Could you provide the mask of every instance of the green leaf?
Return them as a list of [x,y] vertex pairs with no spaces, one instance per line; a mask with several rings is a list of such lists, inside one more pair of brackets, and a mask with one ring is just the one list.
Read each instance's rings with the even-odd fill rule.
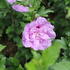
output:
[[6,34],[10,34],[10,33],[14,32],[14,27],[13,26],[9,26],[6,31]]
[[8,12],[8,9],[0,9],[0,18],[5,18]]
[[0,55],[0,70],[5,70],[5,64],[6,58],[2,55]]
[[70,61],[68,61],[64,59],[65,60],[60,61],[62,62],[57,63],[53,66],[51,70],[53,69],[54,70],[70,70]]
[[9,63],[15,65],[13,66],[18,66],[19,64],[19,60],[18,59],[14,57],[10,57],[8,60]]
[[37,58],[34,57],[29,63],[25,63],[27,64],[25,65],[27,69],[28,70],[48,70],[48,67],[55,63],[58,57],[59,57],[60,49],[64,47],[63,43],[59,40],[56,40],[53,44],[52,46],[47,49],[43,51],[42,52],[42,56],[39,56],[38,53],[34,53],[33,52],[34,56],[39,57]]
[[48,13],[53,13],[54,11],[50,9],[45,9],[45,7],[41,7],[39,11],[38,12],[39,15],[45,17],[49,16],[48,15]]
[[0,0],[0,8],[6,8],[8,6],[6,2],[6,0]]
[[68,11],[66,17],[66,18],[70,18],[70,7],[66,7],[67,11]]
[[[57,60],[57,58],[59,57],[60,49],[64,47],[63,43],[62,44],[60,40],[57,40],[53,43],[53,45],[47,49],[47,50],[43,51],[42,58],[44,63],[45,63],[45,66],[46,68],[45,69],[48,70],[48,67],[55,63],[56,60]],[[45,62],[46,62],[46,63]]]
[[37,10],[40,6],[42,0],[30,0],[30,4],[33,6],[31,7],[35,9],[33,10]]
[[19,36],[15,36],[17,37],[13,38],[14,42],[16,42],[17,45],[20,49],[23,45],[22,44],[22,41],[20,37]]
[[0,53],[6,46],[0,44]]
[[21,63],[18,68],[15,70],[24,70],[24,69],[21,65]]

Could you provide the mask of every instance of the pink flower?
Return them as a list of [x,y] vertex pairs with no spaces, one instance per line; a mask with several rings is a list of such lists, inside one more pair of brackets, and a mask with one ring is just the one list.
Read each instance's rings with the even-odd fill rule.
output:
[[12,4],[12,8],[16,11],[21,12],[29,12],[29,8],[25,6],[17,4],[13,5]]
[[56,35],[54,31],[53,32],[54,27],[55,26],[51,25],[51,23],[46,20],[46,19],[42,17],[38,17],[37,19],[30,23],[25,26],[22,36],[22,42],[25,47],[29,47],[34,49],[35,50],[43,50],[51,46],[52,40],[55,39]]
[[7,0],[8,3],[12,4],[16,2],[16,0]]

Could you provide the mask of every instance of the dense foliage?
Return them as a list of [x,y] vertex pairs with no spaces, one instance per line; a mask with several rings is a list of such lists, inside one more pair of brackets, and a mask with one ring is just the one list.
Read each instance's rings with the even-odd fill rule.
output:
[[[30,12],[23,13],[14,11],[9,3],[5,0],[0,0],[0,70],[70,70],[70,65],[69,67],[70,63],[70,0],[22,0],[24,1],[17,0],[17,4],[21,4],[24,5],[29,6]],[[32,21],[39,16],[42,16],[46,18],[47,18],[48,22],[49,21],[55,26],[56,38],[53,42],[52,46],[45,50],[41,51],[36,51],[32,49],[28,48],[24,48],[24,46],[23,46],[21,41],[22,37],[22,33],[26,24],[31,22]],[[31,7],[30,5],[31,3]]]

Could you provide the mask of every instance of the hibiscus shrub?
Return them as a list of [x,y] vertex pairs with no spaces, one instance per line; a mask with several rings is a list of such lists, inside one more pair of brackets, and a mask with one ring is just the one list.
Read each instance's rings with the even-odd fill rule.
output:
[[69,68],[70,62],[70,0],[36,0],[1,0],[0,3],[0,70],[70,70],[70,66]]

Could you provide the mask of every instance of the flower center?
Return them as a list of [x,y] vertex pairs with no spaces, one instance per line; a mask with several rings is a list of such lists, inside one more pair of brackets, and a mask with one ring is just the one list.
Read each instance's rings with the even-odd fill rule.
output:
[[40,26],[36,26],[36,28],[40,28]]

